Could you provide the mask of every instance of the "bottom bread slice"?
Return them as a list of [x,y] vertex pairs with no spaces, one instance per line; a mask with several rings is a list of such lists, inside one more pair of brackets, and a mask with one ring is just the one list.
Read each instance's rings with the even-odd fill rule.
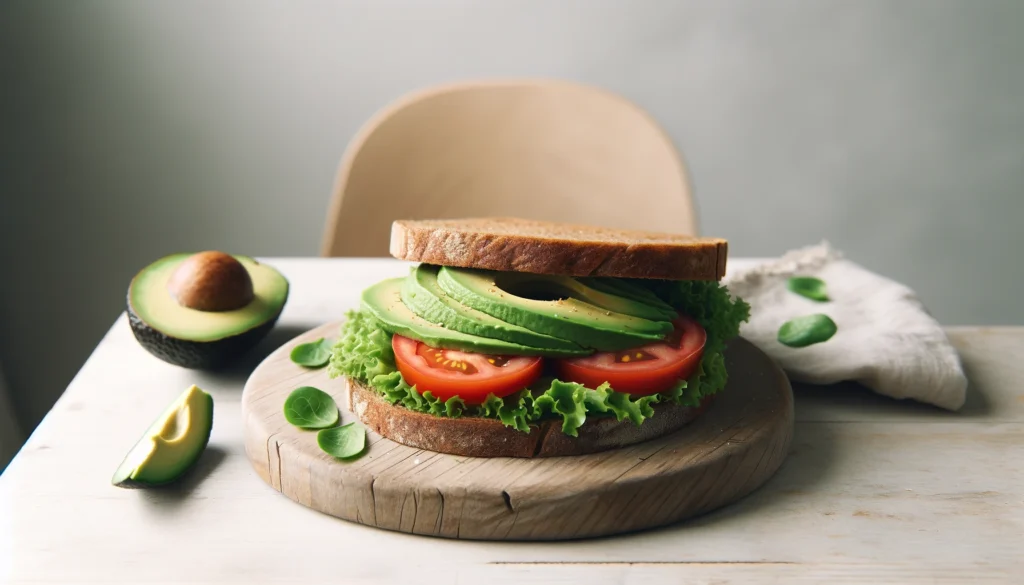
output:
[[620,421],[610,417],[590,418],[578,430],[578,438],[561,433],[561,419],[545,420],[530,425],[531,430],[528,434],[506,426],[496,419],[468,416],[456,418],[440,417],[413,411],[389,403],[373,390],[346,378],[349,407],[369,429],[393,441],[416,448],[462,456],[477,457],[513,457],[524,458],[579,455],[615,449],[653,439],[676,431],[699,416],[708,406],[712,397],[706,397],[700,407],[690,407],[669,403],[654,404],[654,415],[638,426],[628,420]]

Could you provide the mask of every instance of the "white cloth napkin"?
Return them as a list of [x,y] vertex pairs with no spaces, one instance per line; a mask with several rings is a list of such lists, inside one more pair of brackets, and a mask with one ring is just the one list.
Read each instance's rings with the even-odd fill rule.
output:
[[[951,410],[959,409],[964,404],[967,382],[959,358],[940,325],[929,315],[912,290],[903,285],[871,272],[846,259],[826,243],[792,251],[778,260],[729,273],[724,280],[731,292],[751,304],[751,318],[741,329],[741,334],[776,360],[794,381],[824,384],[853,379],[881,394],[898,399],[910,398]],[[778,328],[791,318],[814,313],[825,313],[837,324],[838,330],[830,340],[801,348],[788,347],[777,340]],[[830,302],[817,302],[790,291],[786,283],[791,276],[812,276],[824,281]]]

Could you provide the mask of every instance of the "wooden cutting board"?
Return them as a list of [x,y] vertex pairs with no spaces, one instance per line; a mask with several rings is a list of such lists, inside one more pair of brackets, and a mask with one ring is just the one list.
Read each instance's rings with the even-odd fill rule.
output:
[[368,452],[353,462],[338,461],[318,449],[315,431],[303,431],[285,422],[283,404],[290,391],[307,384],[333,395],[341,410],[342,424],[358,420],[347,405],[344,380],[328,378],[326,368],[312,371],[291,363],[289,353],[295,345],[322,337],[335,338],[341,323],[331,323],[302,334],[268,356],[247,380],[242,399],[246,452],[257,473],[270,485],[298,503],[342,519],[400,532],[468,539],[507,540],[555,540],[614,534],[669,524],[731,503],[753,491],[773,475],[787,455],[793,428],[793,399],[789,379],[765,354],[743,339],[734,340],[726,354],[730,382],[703,415],[676,433],[625,448],[583,456],[530,459],[461,457],[411,448],[368,432]]

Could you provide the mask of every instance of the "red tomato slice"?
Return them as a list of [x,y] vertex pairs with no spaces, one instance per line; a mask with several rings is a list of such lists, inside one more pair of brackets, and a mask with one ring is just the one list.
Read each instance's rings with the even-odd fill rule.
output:
[[394,334],[392,344],[398,369],[407,383],[416,386],[420,393],[428,391],[444,401],[456,395],[469,404],[481,404],[491,392],[500,398],[526,388],[542,374],[542,357],[503,356],[466,352],[457,350],[433,348],[419,341]]
[[608,381],[614,390],[638,396],[653,394],[670,389],[677,380],[689,378],[695,371],[700,361],[706,341],[706,331],[694,320],[684,315],[674,321],[675,329],[665,341],[646,345],[628,350],[595,353],[586,357],[558,360],[559,379],[580,383],[592,389]]

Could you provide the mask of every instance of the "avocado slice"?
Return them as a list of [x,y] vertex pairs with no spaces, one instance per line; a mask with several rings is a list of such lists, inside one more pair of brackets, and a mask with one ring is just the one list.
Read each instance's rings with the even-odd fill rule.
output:
[[672,320],[678,315],[671,307],[663,302],[653,303],[643,302],[621,292],[629,285],[610,287],[593,287],[583,280],[563,275],[533,275],[522,273],[496,273],[500,285],[520,288],[562,291],[573,298],[606,310],[654,321]]
[[654,317],[657,309],[632,300],[596,291],[569,277],[511,272],[501,272],[441,267],[438,276],[438,284],[443,290],[462,303],[498,318],[531,330],[570,340],[585,347],[603,351],[623,349],[662,339],[674,326],[666,319],[640,317],[608,308],[613,306]]
[[591,353],[581,348],[564,349],[532,347],[499,339],[483,337],[462,332],[428,321],[417,315],[404,304],[401,297],[403,277],[385,280],[366,289],[362,295],[361,306],[383,324],[383,328],[389,333],[401,335],[422,341],[432,347],[463,350],[480,353],[496,354],[563,356],[582,355]]
[[410,271],[409,276],[404,280],[401,292],[402,302],[416,314],[429,322],[443,324],[446,328],[483,337],[498,339],[531,347],[582,351],[581,347],[570,341],[535,332],[500,320],[488,314],[462,304],[443,291],[437,283],[438,266],[421,264]]
[[196,254],[176,254],[162,258],[141,270],[132,280],[127,294],[127,314],[133,333],[142,346],[160,359],[182,367],[203,369],[220,367],[234,360],[257,344],[273,327],[288,297],[289,283],[277,270],[248,257],[211,252]]
[[213,422],[213,400],[211,396],[193,384],[176,399],[150,427],[138,442],[129,452],[113,476],[112,482],[116,487],[135,488],[163,485],[176,480],[197,461],[208,444]]
[[659,312],[660,318],[674,320],[679,314],[674,308],[648,289],[621,279],[596,277],[589,277],[577,279],[585,285],[602,292],[632,300],[650,306]]

